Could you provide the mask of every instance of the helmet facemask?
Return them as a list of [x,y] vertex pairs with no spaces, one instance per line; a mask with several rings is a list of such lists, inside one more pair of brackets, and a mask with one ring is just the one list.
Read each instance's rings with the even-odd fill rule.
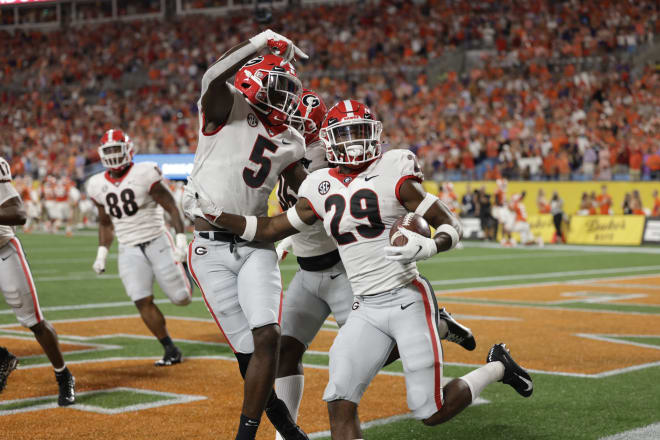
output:
[[329,162],[334,164],[353,165],[363,164],[371,161],[376,158],[380,157],[381,153],[380,136],[382,132],[382,124],[380,121],[365,119],[357,119],[338,122],[321,129],[320,136],[326,147],[326,155]]
[[257,102],[268,109],[275,110],[274,118],[277,122],[286,123],[297,110],[300,102],[300,98],[303,88],[299,79],[285,71],[259,69],[255,73],[252,78],[261,84],[260,88],[255,96]]
[[119,142],[115,143],[108,143],[98,147],[99,156],[104,167],[111,169],[119,169],[129,164],[132,160],[132,147],[131,143],[123,142]]

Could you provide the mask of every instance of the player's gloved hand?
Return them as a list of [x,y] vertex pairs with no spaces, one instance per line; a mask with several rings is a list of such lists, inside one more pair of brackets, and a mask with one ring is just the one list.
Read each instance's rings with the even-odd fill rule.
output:
[[177,262],[182,262],[186,261],[187,257],[187,248],[188,250],[187,239],[185,233],[178,233],[175,237],[175,245],[173,253],[174,257]]
[[278,259],[278,263],[284,260],[288,254],[288,248],[289,250],[292,246],[292,242],[291,237],[287,237],[281,241],[280,242],[277,246],[276,249]]
[[270,52],[283,58],[288,63],[296,57],[300,59],[307,59],[310,57],[299,48],[289,39],[269,29],[251,38],[250,41],[253,45],[259,49],[267,47],[269,48]]
[[99,246],[97,252],[96,259],[92,267],[95,272],[99,275],[105,272],[106,261],[108,252],[108,248],[104,246]]
[[198,206],[202,212],[207,221],[214,225],[218,226],[217,221],[222,213],[222,209],[218,207],[213,201],[205,197],[197,191],[195,197],[197,201]]
[[429,258],[438,253],[436,243],[432,238],[428,238],[404,228],[399,228],[399,230],[408,240],[404,246],[388,246],[384,248],[386,254],[385,258],[392,261],[397,261],[402,264],[407,264],[416,261]]

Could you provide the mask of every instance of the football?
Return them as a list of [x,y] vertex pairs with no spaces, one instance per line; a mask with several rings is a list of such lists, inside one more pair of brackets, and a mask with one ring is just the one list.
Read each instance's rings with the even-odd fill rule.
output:
[[407,243],[407,239],[399,230],[400,228],[404,228],[429,238],[431,237],[431,230],[427,221],[421,216],[411,212],[397,219],[390,229],[390,244],[393,246],[403,246]]

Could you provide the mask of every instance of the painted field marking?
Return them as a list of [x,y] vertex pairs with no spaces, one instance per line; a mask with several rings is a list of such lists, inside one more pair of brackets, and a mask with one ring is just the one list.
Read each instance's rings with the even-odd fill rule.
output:
[[626,345],[630,345],[658,350],[660,350],[660,346],[653,344],[646,344],[632,341],[628,341],[622,338],[660,338],[660,334],[654,335],[643,335],[621,334],[599,334],[579,333],[575,335],[577,336],[589,339],[620,344]]
[[[206,396],[182,394],[173,393],[143,389],[123,387],[117,387],[101,390],[94,390],[76,393],[77,397],[81,397],[91,395],[108,394],[118,392],[130,392],[138,394],[167,397],[167,399],[146,403],[132,405],[116,408],[106,408],[95,405],[77,403],[66,408],[109,415],[143,410],[170,405],[206,400]],[[26,412],[56,408],[58,408],[57,401],[57,395],[49,395],[36,398],[20,399],[0,402],[0,407],[27,401],[45,401],[56,400],[44,404],[26,407],[14,410],[4,410],[0,409],[0,416],[11,415]]]
[[532,250],[543,251],[567,251],[571,250],[576,251],[600,253],[628,253],[651,254],[660,254],[660,248],[632,246],[606,246],[572,245],[560,244],[562,245],[548,244],[542,248],[536,247],[526,247],[504,248],[499,244],[495,243],[485,243],[465,241],[463,243],[466,248],[483,248],[504,250],[513,251],[528,251]]
[[639,440],[660,439],[660,423],[655,423],[650,425],[626,431],[599,439],[600,440]]
[[[626,300],[644,298],[649,296],[643,293],[623,293],[619,294],[607,292],[585,291],[575,291],[573,292],[564,292],[559,295],[565,297],[573,298],[573,299],[553,301],[546,302],[546,304],[559,304],[582,303],[610,303],[610,302]],[[631,305],[633,303],[626,303],[627,305]]]

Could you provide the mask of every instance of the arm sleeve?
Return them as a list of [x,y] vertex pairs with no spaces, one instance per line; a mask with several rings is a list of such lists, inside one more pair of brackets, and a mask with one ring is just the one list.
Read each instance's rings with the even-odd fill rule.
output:
[[424,179],[424,177],[416,155],[410,151],[406,150],[392,150],[392,153],[396,151],[396,155],[394,155],[392,169],[396,171],[396,176],[397,180],[395,186],[395,194],[397,199],[401,202],[399,191],[401,186],[406,180],[411,179],[421,183]]
[[5,181],[0,184],[0,205],[4,204],[6,201],[15,197],[19,197],[18,193],[11,183],[11,181]]

